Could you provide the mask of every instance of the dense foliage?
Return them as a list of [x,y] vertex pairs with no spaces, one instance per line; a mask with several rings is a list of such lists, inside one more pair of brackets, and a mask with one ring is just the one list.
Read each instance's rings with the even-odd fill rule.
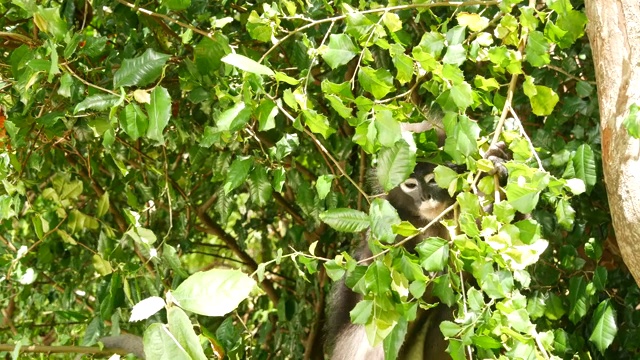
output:
[[[351,315],[355,322],[365,324],[371,341],[383,342],[388,359],[394,358],[403,334],[430,282],[441,302],[456,306],[456,321],[442,324],[454,360],[472,353],[474,358],[532,359],[549,358],[635,359],[640,346],[639,315],[640,292],[617,256],[600,169],[598,111],[593,68],[581,2],[568,0],[432,2],[280,1],[247,3],[240,1],[169,0],[131,3],[125,0],[14,0],[0,4],[0,232],[1,298],[0,344],[93,345],[105,334],[148,332],[144,341],[178,358],[223,356],[258,359],[322,358],[324,309],[331,283],[345,274],[347,284],[366,297]],[[397,186],[420,160],[466,165],[463,175],[439,166],[435,180],[458,198],[454,218],[447,221],[453,241],[431,238],[411,254],[392,244],[398,233],[408,237],[419,231],[403,221],[383,198],[370,196],[368,168],[378,166],[377,180],[384,191]],[[502,194],[493,176],[479,176],[494,166],[481,155],[494,143],[504,140],[514,155]],[[376,258],[367,268],[346,254],[369,228]],[[426,121],[445,130],[448,140],[438,149],[436,130],[410,135],[400,124]],[[163,331],[163,322],[186,351],[179,349]]]

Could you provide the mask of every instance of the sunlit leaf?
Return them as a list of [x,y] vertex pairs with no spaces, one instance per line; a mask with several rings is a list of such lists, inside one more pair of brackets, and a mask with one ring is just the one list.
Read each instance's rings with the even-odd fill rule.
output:
[[272,76],[276,74],[269,68],[259,63],[254,60],[239,54],[232,53],[223,57],[221,60],[222,61],[228,64],[236,67],[241,70],[251,73],[262,75]]
[[184,309],[201,315],[210,316],[222,316],[236,309],[239,304],[248,297],[256,284],[254,280],[239,270],[223,269],[214,269],[204,272],[196,272],[179,285],[171,294],[177,305]]
[[322,53],[322,57],[332,69],[334,69],[340,66],[348,63],[351,59],[355,57],[358,52],[358,48],[353,43],[350,37],[345,34],[330,34],[329,41],[327,47]]

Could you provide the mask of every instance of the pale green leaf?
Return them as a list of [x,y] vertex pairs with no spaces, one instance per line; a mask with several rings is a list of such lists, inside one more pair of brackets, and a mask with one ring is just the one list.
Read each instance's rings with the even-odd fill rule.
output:
[[236,309],[240,303],[247,298],[257,283],[251,278],[239,270],[225,269],[213,269],[205,272],[196,272],[179,285],[177,289],[171,293],[172,298],[175,299],[177,305],[184,309],[201,315],[210,316],[222,316]]
[[351,37],[345,34],[331,34],[329,38],[329,42],[326,48],[322,52],[322,57],[329,66],[333,69],[346,64],[353,58],[355,57],[359,50],[354,44],[351,39]]
[[191,358],[187,352],[180,346],[176,343],[175,338],[169,331],[168,327],[166,325],[159,323],[154,323],[149,326],[145,332],[143,341],[144,345],[144,353],[148,359],[165,360],[191,360]]
[[256,74],[261,75],[274,76],[275,74],[271,69],[259,63],[254,60],[239,54],[231,53],[222,58],[221,61],[238,68],[239,69],[247,72]]
[[130,317],[129,322],[135,322],[145,320],[152,316],[166,306],[165,301],[160,297],[152,296],[142,300],[133,306]]
[[178,307],[172,306],[167,309],[167,319],[169,330],[178,342],[186,351],[193,360],[206,360],[207,358],[200,343],[199,339],[194,330],[194,327],[189,318],[183,310]]

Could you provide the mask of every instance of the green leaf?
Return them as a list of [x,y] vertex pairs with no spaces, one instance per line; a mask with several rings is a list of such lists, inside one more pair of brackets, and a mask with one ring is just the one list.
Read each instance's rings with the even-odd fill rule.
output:
[[392,225],[398,225],[401,221],[395,208],[387,201],[376,197],[371,204],[369,213],[371,233],[374,239],[391,244],[395,242],[396,236],[392,229]]
[[246,72],[253,73],[259,75],[275,76],[275,73],[271,69],[249,58],[239,54],[231,53],[222,58],[221,61],[226,63]]
[[362,67],[358,73],[358,79],[363,89],[373,95],[377,99],[382,99],[386,95],[395,89],[393,85],[393,77],[388,70],[381,68],[375,70],[369,67]]
[[141,136],[145,134],[148,128],[149,123],[148,119],[140,107],[136,104],[131,103],[127,105],[120,112],[120,117],[119,115],[120,124],[125,133],[130,136],[132,140],[137,140]]
[[195,332],[191,321],[182,309],[174,306],[167,308],[167,319],[169,330],[174,336],[177,341],[186,351],[189,355],[191,359],[198,360],[206,360],[207,358],[203,350],[198,337]]
[[457,116],[453,115],[449,121],[447,117],[442,121],[445,123],[445,129],[448,137],[445,140],[444,151],[451,156],[455,163],[462,164],[466,162],[465,158],[476,154],[478,150],[477,140],[480,133],[480,129],[478,125],[465,116]]
[[558,224],[567,230],[572,230],[575,218],[575,210],[573,209],[568,201],[564,199],[560,199],[556,205],[555,214],[558,219]]
[[536,67],[541,67],[550,63],[550,59],[549,50],[550,47],[546,39],[542,33],[538,31],[534,31],[529,34],[529,36],[527,40],[527,44],[525,50],[525,59],[532,65]]
[[462,65],[466,60],[466,51],[462,44],[457,44],[455,45],[451,45],[447,47],[447,50],[442,60],[443,64],[450,64],[458,66]]
[[415,235],[419,233],[419,230],[415,228],[416,227],[409,222],[407,221],[401,221],[400,223],[392,225],[392,227],[393,233],[402,236],[406,236],[404,237]]
[[279,110],[274,102],[268,99],[264,99],[260,104],[257,109],[257,116],[259,123],[258,131],[267,131],[275,128],[275,117],[279,114]]
[[431,32],[425,33],[422,36],[419,46],[421,48],[427,53],[432,55],[435,57],[439,56],[445,46],[445,38],[441,33],[432,31]]
[[366,272],[364,277],[366,285],[367,290],[371,291],[375,295],[379,295],[383,294],[389,290],[391,286],[392,280],[390,270],[382,261],[377,260],[372,264],[368,268]]
[[334,177],[333,175],[323,175],[319,177],[318,178],[318,179],[315,186],[318,193],[318,197],[322,200],[324,200],[331,189],[331,185],[333,181]]
[[[337,281],[341,279],[344,275],[346,271],[345,270],[342,266],[337,263],[336,260],[330,260],[324,263],[324,264],[327,274],[333,281]],[[339,255],[340,257],[343,255]]]
[[100,94],[98,95],[93,95],[86,98],[81,102],[77,104],[74,110],[74,114],[89,109],[100,111],[106,110],[116,105],[121,101],[121,97],[116,95],[106,94]]
[[149,118],[149,125],[146,133],[146,137],[159,143],[164,143],[163,132],[168,123],[171,116],[171,99],[167,90],[162,86],[157,87],[151,92],[150,103],[145,105]]
[[260,206],[265,206],[268,202],[272,200],[271,196],[273,191],[273,189],[269,181],[265,167],[260,165],[261,166],[256,166],[249,176],[249,182],[251,198]]
[[314,133],[322,135],[326,139],[332,134],[336,132],[336,130],[330,126],[330,124],[326,116],[315,111],[311,109],[307,109],[302,111],[305,121],[306,126]]
[[322,58],[326,61],[329,66],[333,69],[346,64],[358,54],[358,49],[351,40],[351,37],[345,34],[331,34],[329,38],[329,42],[326,48],[320,49]]
[[255,10],[252,10],[248,17],[246,27],[249,34],[252,38],[262,42],[268,42],[272,39],[273,35],[273,30],[270,25],[270,21],[261,17]]
[[171,294],[181,308],[201,315],[210,316],[222,316],[236,309],[240,303],[247,298],[256,285],[255,281],[247,275],[238,270],[224,269],[214,269],[204,272],[196,272],[179,285]]
[[245,157],[239,157],[235,159],[229,168],[227,174],[224,186],[224,191],[226,195],[238,187],[246,183],[247,178],[251,169],[253,165],[253,159],[250,155]]
[[451,87],[450,94],[451,98],[458,108],[462,111],[473,104],[472,90],[470,85],[466,82],[462,82]]
[[105,276],[112,273],[113,269],[108,261],[103,258],[98,254],[94,254],[92,257],[92,264],[97,273],[101,275],[101,276]]
[[226,131],[237,131],[243,128],[249,120],[251,115],[251,108],[247,107],[243,101],[237,102],[234,106],[226,110],[222,113],[219,116],[215,121],[217,126],[219,130]]
[[99,199],[97,204],[96,217],[101,217],[107,213],[109,209],[109,194],[106,190],[101,197]]
[[582,180],[588,187],[592,187],[596,184],[597,178],[594,152],[588,144],[581,144],[572,159],[573,165],[575,172],[575,177]]
[[415,152],[411,150],[408,144],[403,141],[399,141],[392,147],[388,148],[384,148],[379,152],[378,166],[376,170],[376,174],[380,184],[383,188],[387,192],[394,188],[407,179],[412,172],[416,164]]
[[57,40],[63,40],[68,30],[68,25],[60,16],[60,12],[59,8],[43,8],[38,5],[38,10],[33,15],[33,20],[36,26],[43,31],[52,36]]
[[420,257],[422,267],[427,271],[442,271],[447,263],[449,256],[449,246],[447,241],[441,238],[433,237],[425,240],[416,247],[416,250]]
[[489,23],[489,19],[486,18],[478,14],[474,14],[465,12],[460,12],[462,13],[458,13],[456,17],[458,22],[462,26],[466,26],[472,31],[476,32],[481,31],[488,27]]
[[607,348],[611,345],[617,333],[616,316],[616,312],[612,307],[609,299],[608,299],[601,302],[596,309],[592,319],[593,327],[593,331],[589,339],[593,343],[595,344],[599,351],[603,354]]
[[572,277],[569,282],[569,310],[568,314],[569,318],[573,324],[577,324],[587,313],[591,304],[589,297],[586,290],[587,286],[586,280],[582,277]]
[[393,44],[389,51],[392,58],[393,63],[397,71],[396,78],[399,82],[399,83],[403,85],[411,81],[413,77],[414,71],[414,62],[412,58],[404,53],[405,49],[401,45],[397,44]]
[[124,59],[120,67],[115,73],[113,79],[114,88],[130,86],[144,86],[156,81],[161,74],[164,66],[171,55],[159,53],[149,48],[140,56],[130,59]]
[[369,300],[363,300],[358,302],[350,312],[350,316],[351,320],[354,324],[358,324],[365,325],[371,317],[373,310],[373,301]]
[[335,230],[346,232],[359,232],[368,228],[370,223],[370,219],[368,215],[361,211],[343,208],[337,208],[328,210],[320,214],[320,219]]
[[161,4],[165,6],[169,9],[174,10],[183,10],[188,8],[191,4],[191,0],[162,0]]
[[551,114],[559,100],[559,96],[551,89],[545,86],[541,85],[536,85],[527,87],[527,83],[525,81],[525,93],[530,99],[531,104],[533,113],[539,116],[545,116]]
[[374,122],[377,133],[377,139],[380,144],[385,147],[392,147],[402,137],[400,124],[395,118],[394,120],[392,111],[384,109],[386,110],[376,111],[374,115]]
[[397,359],[400,350],[407,334],[408,328],[408,322],[405,318],[400,318],[389,335],[385,338],[383,343],[384,355],[384,360],[393,360]]

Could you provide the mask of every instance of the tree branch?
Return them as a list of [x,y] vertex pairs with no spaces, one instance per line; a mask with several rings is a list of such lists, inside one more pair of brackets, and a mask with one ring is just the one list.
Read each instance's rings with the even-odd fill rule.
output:
[[[254,259],[239,246],[237,242],[216,223],[206,212],[207,208],[202,207],[198,207],[196,211],[198,217],[204,226],[207,233],[215,236],[225,243],[226,246],[253,272],[257,271],[258,265]],[[279,300],[279,296],[271,281],[265,278],[260,285],[270,299],[275,304],[277,304]]]

